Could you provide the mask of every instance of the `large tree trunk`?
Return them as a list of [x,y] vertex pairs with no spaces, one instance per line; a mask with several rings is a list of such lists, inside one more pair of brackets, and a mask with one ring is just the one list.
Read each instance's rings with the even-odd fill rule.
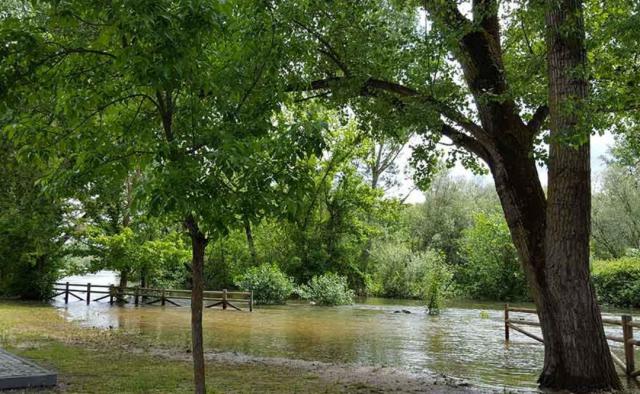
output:
[[185,225],[189,231],[192,243],[192,283],[191,306],[192,351],[194,367],[195,394],[204,394],[206,390],[205,383],[205,368],[203,344],[203,331],[202,322],[203,298],[204,276],[203,277],[205,249],[208,241],[206,237],[200,230],[195,220],[191,216],[185,220]]
[[[584,230],[585,222],[588,227],[589,210],[585,209],[584,196],[589,196],[588,191],[576,198],[577,183],[585,187],[585,182],[576,181],[578,177],[565,167],[564,175],[549,181],[549,207],[545,206],[544,194],[536,173],[535,160],[508,158],[491,166],[497,189],[512,236],[522,262],[539,315],[545,346],[545,357],[543,371],[539,379],[541,387],[579,391],[620,387],[609,352],[596,299],[590,282],[588,260],[588,229]],[[570,155],[577,152],[571,148],[565,147]],[[518,182],[505,182],[509,179],[518,179]]]
[[[549,175],[545,239],[545,274],[540,285],[543,295],[538,306],[545,342],[545,363],[539,382],[542,387],[586,392],[621,387],[613,364],[603,327],[599,308],[589,274],[589,245],[591,201],[589,139],[590,131],[580,119],[580,107],[587,95],[587,81],[584,75],[586,60],[582,6],[581,0],[548,0],[546,13],[549,87],[549,105],[551,121],[551,136],[549,162]],[[567,140],[581,137],[587,140],[578,147],[567,145]]]

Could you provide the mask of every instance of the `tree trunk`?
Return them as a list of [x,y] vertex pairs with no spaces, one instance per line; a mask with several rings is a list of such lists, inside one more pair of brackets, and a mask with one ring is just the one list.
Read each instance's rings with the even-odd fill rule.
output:
[[[556,203],[556,208],[546,208],[544,194],[536,173],[535,160],[509,158],[491,166],[496,186],[511,233],[528,281],[539,315],[545,346],[545,358],[543,371],[539,379],[541,387],[583,392],[601,388],[617,388],[619,384],[604,335],[600,314],[589,276],[588,257],[588,239],[575,230],[580,225],[579,216],[583,222],[588,219],[588,211],[573,201],[575,194],[569,197],[566,187],[553,186],[560,197],[564,196],[564,205]],[[577,178],[568,174],[564,176],[565,181]],[[552,250],[566,252],[560,255],[553,255]],[[550,175],[550,204],[553,199]],[[518,182],[506,183],[510,179],[518,179]],[[571,210],[558,208],[576,206]]]
[[[545,363],[539,382],[541,387],[582,392],[620,388],[620,382],[615,370],[601,320],[600,310],[590,278],[589,267],[589,242],[591,201],[589,139],[590,131],[580,119],[580,107],[588,93],[587,82],[584,75],[586,62],[582,5],[581,0],[548,0],[546,17],[548,58],[550,126],[551,134],[545,240],[545,261],[544,276],[539,284],[542,296],[539,300],[538,309],[545,342]],[[577,147],[567,144],[569,138],[587,141]]]
[[129,270],[125,269],[121,271],[120,272],[119,284],[118,289],[117,302],[120,303],[124,303],[125,301],[124,291],[128,284]]
[[208,241],[206,237],[200,230],[195,220],[191,216],[185,220],[185,225],[189,231],[192,243],[192,282],[191,305],[192,352],[194,364],[194,372],[195,394],[204,394],[206,390],[205,383],[205,368],[203,344],[202,312],[203,310],[203,298],[204,276],[203,277],[205,249]]
[[149,279],[148,278],[149,275],[148,270],[149,272],[148,267],[144,266],[143,267],[140,272],[140,287],[145,288],[147,288]]
[[257,253],[252,233],[251,222],[250,224],[249,220],[245,219],[244,222],[244,226],[246,237],[248,248],[250,252],[251,257],[253,265],[257,265],[258,261]]

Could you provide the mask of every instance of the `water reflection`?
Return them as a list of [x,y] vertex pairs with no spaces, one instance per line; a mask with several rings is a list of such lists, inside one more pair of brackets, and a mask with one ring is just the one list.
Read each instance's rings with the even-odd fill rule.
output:
[[[477,384],[510,389],[534,389],[536,379],[543,361],[543,347],[532,339],[513,331],[509,345],[504,342],[503,312],[500,304],[477,304],[461,303],[452,305],[439,316],[428,316],[418,302],[408,301],[368,299],[352,306],[332,308],[316,307],[301,303],[279,306],[256,308],[253,313],[206,309],[204,315],[205,345],[209,350],[238,352],[258,356],[273,356],[330,362],[356,363],[397,367],[416,373],[430,371],[467,379]],[[55,303],[68,319],[90,327],[117,327],[143,335],[160,342],[185,347],[189,346],[190,309],[170,306],[117,307],[104,303],[93,303],[88,307],[82,302],[70,302],[67,306],[59,300]],[[620,335],[620,328],[611,327],[606,330],[613,335]],[[620,355],[622,349],[615,344],[611,347]],[[410,310],[410,314],[393,312],[400,309]]]

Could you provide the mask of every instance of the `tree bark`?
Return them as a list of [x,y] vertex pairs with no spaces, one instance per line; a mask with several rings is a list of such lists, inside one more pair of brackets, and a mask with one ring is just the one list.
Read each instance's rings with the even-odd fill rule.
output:
[[120,273],[117,301],[119,303],[124,303],[125,301],[124,291],[128,284],[129,271],[128,269],[124,269],[120,271]]
[[148,267],[144,266],[143,267],[140,272],[140,287],[145,288],[147,288],[149,279],[148,278],[149,275],[148,270],[149,272]]
[[206,237],[200,230],[197,223],[193,217],[188,217],[185,221],[185,225],[189,231],[192,243],[192,283],[191,306],[192,353],[194,365],[194,372],[195,394],[203,394],[206,392],[205,379],[205,368],[203,344],[203,331],[202,322],[204,277],[203,272],[205,251],[208,241]]
[[[538,310],[545,342],[545,364],[539,380],[541,388],[568,389],[575,392],[584,392],[620,388],[620,382],[615,370],[603,328],[600,311],[590,278],[589,267],[589,245],[591,198],[589,130],[581,119],[580,107],[589,93],[585,75],[586,53],[581,0],[548,0],[546,12],[549,86],[550,136],[549,174],[545,239],[545,271],[540,286],[543,297],[539,297]],[[587,140],[577,147],[568,144],[567,139]]]
[[253,265],[257,265],[258,264],[258,260],[257,253],[254,241],[252,231],[251,224],[248,219],[244,219],[244,226],[245,232],[248,248],[249,249]]

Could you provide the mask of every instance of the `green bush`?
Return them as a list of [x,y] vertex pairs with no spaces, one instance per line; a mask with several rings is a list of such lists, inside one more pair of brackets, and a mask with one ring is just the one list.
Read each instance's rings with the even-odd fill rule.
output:
[[435,294],[449,284],[451,277],[449,270],[444,261],[444,255],[433,250],[428,250],[421,252],[412,252],[405,243],[395,242],[388,242],[376,246],[372,252],[373,274],[367,277],[365,281],[368,295],[396,298],[433,298],[434,303],[439,296]]
[[615,260],[605,260],[595,261],[592,265],[592,278],[600,302],[612,305],[626,307],[640,307],[640,258],[626,257]]
[[373,265],[373,274],[371,278],[367,283],[367,291],[370,295],[397,298],[412,298],[417,297],[421,287],[420,274],[420,260],[415,258],[414,254],[405,243],[391,241],[376,245],[372,252],[371,258]]
[[319,276],[314,276],[307,285],[303,285],[297,290],[300,297],[314,302],[319,305],[344,305],[353,303],[354,291],[348,288],[347,278],[330,272]]
[[253,291],[254,295],[254,301],[258,304],[284,304],[293,291],[294,287],[293,280],[285,275],[276,264],[262,264],[262,265],[250,268],[246,272],[235,279],[235,284],[242,289]]
[[464,262],[456,273],[456,281],[462,293],[474,299],[486,299],[498,301],[523,301],[529,299],[526,281],[523,271],[519,263],[517,253],[504,217],[499,214],[477,213],[474,218],[474,223],[472,227],[464,231],[461,246]]
[[431,316],[439,314],[453,275],[450,269],[445,262],[444,254],[439,254],[432,251],[428,251],[422,254],[426,270],[423,276],[423,281],[422,297],[427,303],[428,312]]

